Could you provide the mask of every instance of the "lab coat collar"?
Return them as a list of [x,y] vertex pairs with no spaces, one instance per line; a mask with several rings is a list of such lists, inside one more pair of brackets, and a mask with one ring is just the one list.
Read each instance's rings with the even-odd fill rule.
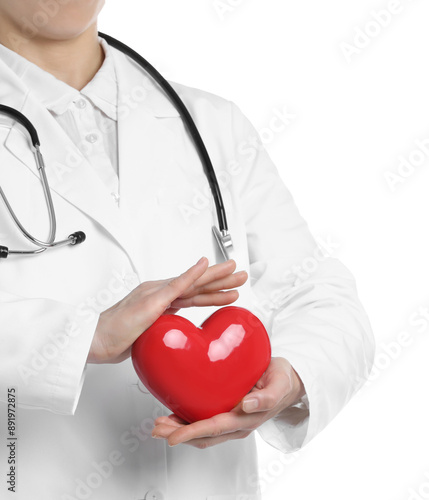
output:
[[80,92],[91,100],[95,106],[96,106],[113,120],[117,121],[117,111],[118,93],[116,73],[112,56],[112,50],[105,40],[99,37],[99,40],[104,52],[105,58],[101,67],[93,78]]
[[[63,82],[48,72],[41,69],[38,66],[16,52],[0,44],[0,58],[14,74],[15,73],[23,87],[30,88],[36,99],[48,109],[59,114],[63,113],[71,101],[79,97],[79,91]],[[2,71],[2,80],[4,74]]]
[[[122,86],[119,100],[121,101],[119,112],[126,116],[128,107],[134,109],[135,104],[138,103],[144,108],[147,113],[159,118],[176,117],[180,117],[179,113],[168,97],[151,76],[141,69],[138,64],[131,60],[124,54],[111,46],[111,52],[114,61],[118,80],[120,71],[130,77],[117,84]],[[136,70],[131,73],[130,66],[134,66]],[[124,93],[125,87],[127,91]]]
[[17,77],[17,75],[12,72],[8,65],[1,57],[1,51],[0,54],[0,104],[7,105],[20,111],[29,92],[29,89],[24,84],[21,79]]

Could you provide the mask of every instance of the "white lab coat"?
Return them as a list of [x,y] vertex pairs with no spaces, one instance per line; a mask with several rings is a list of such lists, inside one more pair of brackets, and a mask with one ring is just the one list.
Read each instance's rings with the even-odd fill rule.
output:
[[[118,127],[120,178],[120,208],[67,135],[7,66],[0,61],[0,103],[14,107],[26,115],[38,129],[56,209],[59,239],[79,229],[88,235],[83,245],[47,251],[41,255],[0,260],[0,433],[4,438],[7,430],[5,404],[8,387],[17,387],[18,406],[17,494],[8,494],[5,488],[7,450],[2,439],[0,464],[2,468],[1,498],[44,500],[89,499],[96,500],[161,500],[259,500],[255,435],[202,450],[183,445],[172,448],[150,436],[154,418],[171,413],[139,383],[130,360],[116,365],[84,365],[99,313],[121,299],[140,282],[178,275],[204,255],[213,264],[222,260],[210,230],[217,218],[199,158],[174,107],[142,73],[125,62],[125,56],[113,49],[121,102]],[[371,368],[374,350],[371,328],[357,296],[353,277],[341,263],[320,253],[315,259],[316,244],[267,154],[249,145],[248,140],[257,133],[233,103],[208,93],[174,84],[194,117],[211,156],[221,184],[238,268],[248,270],[251,276],[236,304],[251,309],[264,321],[271,337],[273,356],[283,356],[291,362],[305,383],[306,395],[301,403],[258,428],[263,439],[285,453],[301,448],[323,429],[362,385]],[[49,218],[32,154],[18,124],[11,129],[0,125],[0,183],[19,217],[35,236],[46,238]],[[19,249],[27,246],[3,206],[0,215],[0,244]],[[214,308],[182,310],[182,314],[199,324]],[[314,264],[307,279],[301,279],[296,272],[307,262]]]

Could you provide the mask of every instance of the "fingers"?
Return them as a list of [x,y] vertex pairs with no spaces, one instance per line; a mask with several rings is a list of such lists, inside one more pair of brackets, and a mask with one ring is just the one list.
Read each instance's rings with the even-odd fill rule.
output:
[[186,295],[193,292],[194,289],[200,288],[212,282],[226,277],[234,272],[236,268],[236,264],[234,260],[230,259],[228,261],[208,267],[205,273],[197,280],[191,285],[190,289],[185,291],[183,295]]
[[176,415],[174,414],[170,414],[169,416],[165,416],[157,417],[154,422],[155,425],[163,424],[172,426],[173,427],[178,428],[184,425],[188,425],[188,422],[187,422]]
[[182,425],[178,423],[162,421],[157,420],[158,424],[154,429],[152,433],[162,437],[166,437],[170,446],[195,439],[204,438],[209,438],[218,437],[234,433],[238,431],[249,431],[253,429],[255,421],[255,416],[251,415],[247,415],[242,413],[229,412],[220,414],[208,419],[199,421],[186,425]]
[[167,282],[167,284],[154,294],[161,300],[161,304],[163,311],[167,307],[178,297],[197,281],[206,271],[208,266],[208,260],[206,257],[202,257],[198,262],[181,275]]
[[[163,314],[164,315],[173,315],[177,313],[180,309],[179,307],[173,307],[171,306],[165,310]],[[173,303],[174,305],[174,300]]]
[[195,447],[200,449],[204,449],[233,439],[240,439],[248,436],[253,431],[249,430],[242,430],[240,429],[225,433],[206,436],[199,438],[197,437],[188,439],[185,441],[181,441],[182,437],[178,437],[178,430],[180,427],[163,423],[159,423],[151,434],[154,437],[166,439],[169,446],[175,446],[181,443]]
[[[230,304],[236,301],[239,295],[237,291],[229,289],[242,286],[248,280],[248,275],[246,271],[241,271],[234,274],[230,274],[236,269],[236,264],[234,260],[229,261],[209,267],[206,270],[201,276],[190,285],[190,287],[170,304],[170,308],[177,310],[181,308],[188,307],[223,306]],[[165,312],[169,314],[169,309]]]
[[183,425],[187,425],[189,423],[177,415],[173,413],[166,417],[171,421],[173,421],[179,424]]
[[229,290],[245,283],[247,279],[247,273],[243,271],[232,275],[236,267],[234,259],[208,268],[208,259],[203,257],[193,266],[179,276],[173,279],[150,282],[146,282],[137,287],[134,294],[130,294],[127,304],[136,325],[133,335],[138,336],[163,314],[174,314],[182,307],[224,306],[235,302],[240,294],[235,290]]
[[225,277],[217,279],[200,286],[196,286],[199,280],[195,283],[190,292],[182,295],[181,298],[185,298],[199,294],[215,292],[222,290],[226,290],[239,287],[243,285],[248,279],[248,275],[246,271],[241,271],[235,274],[231,274]]
[[221,291],[214,293],[210,293],[198,295],[184,299],[180,298],[177,299],[171,304],[173,308],[200,307],[209,306],[222,306],[230,304],[236,301],[239,296],[239,292],[235,290],[224,291],[226,292]]
[[238,439],[242,439],[247,436],[253,431],[247,431],[240,430],[233,432],[215,437],[203,438],[199,438],[193,439],[183,443],[183,444],[195,447],[199,449],[205,449],[222,443],[228,441]]

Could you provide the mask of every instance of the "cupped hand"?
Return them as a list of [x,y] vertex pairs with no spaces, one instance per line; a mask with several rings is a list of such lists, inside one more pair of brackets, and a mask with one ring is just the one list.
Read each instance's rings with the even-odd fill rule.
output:
[[101,313],[93,339],[87,361],[91,363],[119,363],[131,355],[131,347],[135,340],[163,314],[174,314],[182,307],[203,306],[221,306],[230,304],[238,299],[238,290],[231,290],[242,285],[247,281],[247,273],[243,271],[235,273],[236,263],[232,260],[209,267],[207,258],[203,257],[200,261],[178,277],[162,280],[144,282],[138,286],[123,299],[105,311]]
[[166,439],[170,447],[182,443],[202,449],[213,446],[232,439],[241,439],[246,437],[266,421],[272,418],[288,407],[294,404],[306,393],[302,382],[298,375],[287,360],[281,357],[273,357],[267,369],[249,393],[231,411],[219,414],[207,419],[198,421],[190,424],[174,414],[158,417],[155,421],[155,426],[152,432],[152,437]]

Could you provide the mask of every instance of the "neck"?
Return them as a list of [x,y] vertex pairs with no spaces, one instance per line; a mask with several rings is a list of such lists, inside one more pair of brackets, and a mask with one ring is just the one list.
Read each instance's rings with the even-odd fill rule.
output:
[[[15,46],[8,41],[14,39],[10,34],[12,27],[6,26],[0,20],[0,43],[19,54],[28,60],[72,87],[81,90],[94,76],[103,63],[104,57],[104,52],[98,40],[96,24],[92,25],[83,33],[72,39],[59,40],[43,38],[24,39],[21,43]],[[22,40],[22,33],[16,33],[16,39]],[[2,37],[3,33],[8,33],[8,37]]]

